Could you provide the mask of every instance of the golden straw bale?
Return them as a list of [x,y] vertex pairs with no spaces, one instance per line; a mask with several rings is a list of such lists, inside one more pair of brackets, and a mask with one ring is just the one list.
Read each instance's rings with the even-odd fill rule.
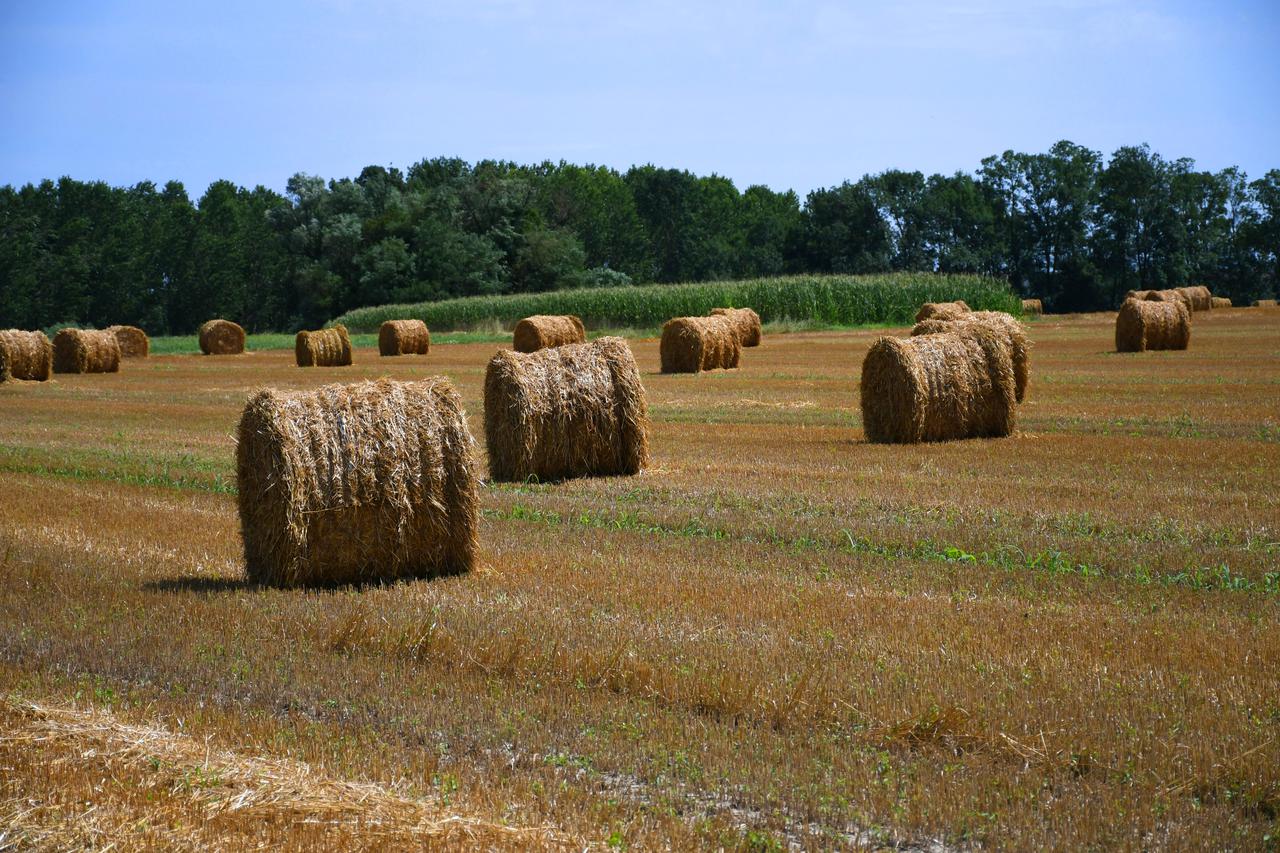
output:
[[491,479],[504,481],[549,480],[586,476],[638,474],[648,463],[648,422],[645,391],[631,349],[623,338],[607,337],[588,343],[552,347],[528,355],[502,350],[489,361],[484,388],[485,431]]
[[734,320],[722,315],[705,317],[692,317],[674,318],[664,323],[660,345],[661,369],[663,373],[694,373],[705,370],[737,368],[739,363],[741,346]]
[[931,319],[917,323],[911,332],[912,336],[950,332],[963,332],[975,327],[989,328],[1004,336],[1009,344],[1015,379],[1015,396],[1018,403],[1023,402],[1029,381],[1030,365],[1030,345],[1023,324],[1005,312],[982,311],[960,315],[952,320]]
[[12,380],[37,381],[47,381],[52,371],[53,351],[52,344],[42,331],[26,331],[13,329],[0,331],[0,383]]
[[1117,316],[1115,331],[1116,352],[1140,352],[1146,350],[1184,350],[1188,348],[1191,331],[1191,312],[1181,300],[1148,300],[1127,299],[1121,307]]
[[427,325],[421,320],[407,319],[405,320],[389,320],[382,323],[379,330],[379,351],[381,356],[397,356],[407,354],[427,355],[430,347],[430,335]]
[[53,341],[53,369],[55,373],[118,373],[121,359],[121,349],[115,335],[110,331],[87,330],[64,328],[57,333]]
[[237,465],[238,499],[247,575],[252,582],[284,586],[355,583],[463,572],[472,568],[477,548],[478,502],[473,443],[459,395],[444,377],[405,383],[388,380],[328,385],[309,391],[261,390],[247,401],[238,428]]
[[880,337],[871,347],[863,363],[860,390],[864,430],[868,441],[880,443],[910,443],[980,437],[995,437],[1011,435],[1015,425],[1015,386],[1013,362],[1007,337],[988,327],[976,325],[963,332],[947,332],[907,338]]
[[1042,300],[1037,298],[1022,299],[1022,309],[1025,314],[1036,316],[1041,316],[1044,312]]
[[1269,307],[1277,307],[1277,299],[1259,299],[1252,302],[1252,307],[1260,307],[1264,308]]
[[1131,290],[1126,293],[1125,299],[1133,299],[1144,300],[1148,299],[1151,295],[1160,292],[1155,290],[1145,289],[1139,290]]
[[915,320],[919,322],[928,319],[950,319],[971,311],[970,307],[962,300],[957,300],[952,302],[924,303],[917,313]]
[[534,315],[520,320],[515,327],[513,335],[513,347],[517,352],[530,353],[544,348],[585,342],[586,338],[584,325],[578,317],[571,315]]
[[1190,310],[1195,311],[1204,311],[1211,310],[1212,306],[1212,296],[1208,288],[1202,285],[1181,287],[1176,289],[1188,300]]
[[734,320],[741,347],[755,347],[760,345],[762,337],[762,324],[759,315],[752,308],[714,308],[709,312],[711,316],[725,315]]
[[207,355],[232,355],[244,353],[246,336],[244,329],[234,322],[220,319],[206,321],[199,329],[198,338],[201,351]]
[[1230,298],[1213,296],[1211,299],[1211,308],[1215,309],[1226,308],[1232,308],[1232,302]]
[[145,332],[138,327],[125,325],[113,325],[106,329],[115,335],[120,346],[122,358],[148,358],[150,344],[149,339]]
[[295,353],[297,365],[301,367],[321,367],[348,366],[352,364],[352,347],[348,333],[344,325],[337,325],[331,328],[315,331],[298,331],[295,341]]
[[1185,306],[1189,312],[1193,310],[1191,297],[1179,289],[1150,290],[1144,301],[1156,301],[1177,302]]

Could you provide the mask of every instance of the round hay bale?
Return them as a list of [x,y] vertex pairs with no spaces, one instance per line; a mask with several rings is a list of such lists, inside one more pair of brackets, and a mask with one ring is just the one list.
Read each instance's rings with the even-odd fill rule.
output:
[[516,324],[513,335],[513,347],[517,352],[530,353],[544,348],[585,342],[586,338],[584,325],[576,315],[534,315],[521,320]]
[[916,322],[931,319],[951,319],[962,314],[969,313],[972,309],[962,300],[957,300],[952,302],[924,303],[915,317]]
[[1007,338],[990,328],[976,325],[965,332],[947,332],[907,338],[882,337],[872,345],[863,363],[860,390],[864,430],[868,441],[879,443],[910,443],[981,437],[995,437],[1011,435],[1015,425],[1015,385],[1012,358]]
[[740,347],[755,347],[760,345],[762,337],[762,324],[759,315],[752,308],[714,308],[709,312],[710,316],[726,316],[733,320],[739,337]]
[[0,331],[0,383],[12,380],[35,381],[47,381],[52,371],[53,351],[52,344],[42,331],[26,331],[13,329]]
[[1191,331],[1190,311],[1181,300],[1148,300],[1127,299],[1120,309],[1116,319],[1115,340],[1117,352],[1141,352],[1147,350],[1184,350],[1188,348]]
[[1211,310],[1212,306],[1212,295],[1208,288],[1202,285],[1196,286],[1185,286],[1176,289],[1188,300],[1190,310],[1195,311],[1204,311]]
[[1192,301],[1190,296],[1178,289],[1150,290],[1144,301],[1155,301],[1176,302],[1185,306],[1189,312],[1192,311]]
[[1042,300],[1037,298],[1022,299],[1022,309],[1024,313],[1033,316],[1040,316],[1044,313]]
[[52,342],[53,352],[53,369],[55,373],[118,373],[121,359],[121,349],[115,335],[110,331],[86,330],[66,328],[59,331]]
[[1211,299],[1211,309],[1232,308],[1232,302],[1230,298],[1213,296]]
[[674,318],[664,323],[660,345],[661,369],[662,373],[694,373],[705,370],[738,368],[741,346],[734,320],[722,315],[705,317],[690,317]]
[[149,356],[149,338],[143,330],[135,326],[119,325],[109,326],[107,330],[114,334],[120,347],[123,358],[145,358]]
[[357,583],[465,572],[473,566],[477,547],[478,502],[473,443],[459,395],[444,377],[437,377],[405,384],[385,379],[348,385],[335,384],[308,391],[261,390],[247,401],[238,428],[237,463],[238,500],[247,576],[253,582],[281,586]]
[[1270,307],[1275,308],[1278,304],[1276,299],[1259,299],[1252,302],[1252,307],[1259,307],[1263,308]]
[[555,347],[529,354],[501,351],[490,360],[485,377],[484,402],[485,428],[490,478],[502,481],[557,480],[571,477],[638,474],[648,463],[648,421],[645,391],[630,346],[620,337],[605,337],[590,343]]
[[350,366],[352,362],[352,349],[350,339],[345,326],[337,325],[328,329],[313,331],[301,331],[297,333],[295,341],[295,353],[297,365],[301,367],[321,367]]
[[408,319],[406,320],[391,320],[383,322],[379,329],[379,351],[381,356],[396,356],[408,354],[427,355],[430,347],[430,334],[427,326],[422,320]]
[[982,311],[961,315],[951,320],[930,319],[916,324],[911,331],[912,336],[953,332],[962,333],[977,327],[990,328],[1005,337],[1010,348],[1015,380],[1015,398],[1018,403],[1023,402],[1029,381],[1030,363],[1030,345],[1023,324],[1005,312]]
[[1159,292],[1154,290],[1144,289],[1142,290],[1131,290],[1126,293],[1125,299],[1131,299],[1146,300],[1153,294]]
[[198,338],[201,351],[207,355],[229,355],[242,354],[245,350],[245,330],[236,323],[221,319],[206,321],[199,329]]

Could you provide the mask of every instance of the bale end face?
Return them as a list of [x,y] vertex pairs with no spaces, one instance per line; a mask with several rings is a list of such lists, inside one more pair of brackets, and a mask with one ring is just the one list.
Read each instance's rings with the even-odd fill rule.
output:
[[430,346],[430,333],[425,323],[421,320],[390,320],[382,323],[379,329],[379,354],[384,357],[414,354],[419,355],[428,355]]
[[242,354],[245,350],[246,337],[244,329],[236,323],[221,319],[213,319],[202,324],[198,333],[198,340],[201,351],[207,355],[231,355]]
[[52,373],[53,353],[52,344],[44,333],[39,331],[8,330],[0,332],[0,383],[13,380],[30,381],[47,381]]
[[58,373],[113,373],[119,370],[121,358],[121,350],[115,335],[110,331],[87,330],[67,328],[59,331],[53,341],[53,372]]
[[114,334],[121,349],[122,358],[144,358],[149,357],[149,338],[143,330],[135,326],[119,325],[113,325],[106,329]]

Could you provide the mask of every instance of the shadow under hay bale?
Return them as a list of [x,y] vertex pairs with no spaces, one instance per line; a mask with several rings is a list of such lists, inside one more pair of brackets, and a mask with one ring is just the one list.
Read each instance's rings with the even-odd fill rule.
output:
[[1213,296],[1215,297],[1211,297],[1211,308],[1214,309],[1229,308],[1233,307],[1232,302],[1230,298]]
[[546,348],[586,342],[585,326],[577,316],[569,315],[534,315],[521,320],[516,324],[513,334],[513,347],[517,352],[530,353]]
[[707,370],[738,368],[741,348],[736,326],[732,319],[722,315],[706,317],[690,317],[674,318],[664,323],[660,345],[661,372],[666,373],[695,373]]
[[1044,312],[1042,300],[1037,298],[1022,299],[1022,309],[1025,314],[1032,316],[1041,316]]
[[55,373],[113,373],[119,370],[121,358],[121,350],[115,335],[111,331],[86,330],[66,328],[59,331],[53,341],[53,369]]
[[108,326],[107,331],[114,334],[120,347],[122,358],[144,358],[149,357],[150,342],[148,337],[143,330],[135,326],[119,325]]
[[485,428],[490,478],[501,481],[557,480],[571,477],[638,474],[648,463],[648,419],[645,393],[631,348],[621,337],[604,337],[590,343],[553,347],[529,355],[502,350],[489,361],[484,386]]
[[990,328],[1005,337],[1010,348],[1015,378],[1015,398],[1018,403],[1023,402],[1029,382],[1030,364],[1030,345],[1023,324],[1005,312],[982,311],[961,315],[951,320],[930,319],[916,324],[911,331],[912,336],[953,332],[962,333],[976,327]]
[[42,331],[26,331],[13,329],[0,331],[0,383],[13,380],[30,381],[48,381],[52,371],[53,352],[52,344]]
[[709,312],[709,316],[725,316],[733,320],[739,339],[740,347],[755,347],[760,345],[762,338],[762,324],[759,315],[752,308],[714,308]]
[[429,353],[430,343],[430,335],[427,325],[421,320],[409,319],[405,320],[389,320],[382,323],[379,329],[379,356],[395,356],[412,354],[425,355]]
[[1194,311],[1207,311],[1212,309],[1212,295],[1208,288],[1202,285],[1181,287],[1176,289],[1187,299],[1189,310]]
[[344,326],[338,325],[329,329],[298,332],[295,339],[295,356],[298,367],[321,367],[350,366],[352,362],[352,348],[348,332]]
[[199,347],[205,355],[231,355],[242,354],[245,350],[246,335],[244,329],[236,323],[221,319],[208,320],[201,326],[198,333]]
[[459,395],[444,377],[435,377],[405,384],[389,380],[329,385],[305,393],[263,389],[247,401],[238,429],[237,464],[238,497],[247,576],[251,582],[282,586],[362,583],[463,572],[473,567],[477,546],[478,503],[473,441]]
[[1007,338],[989,328],[976,326],[964,333],[951,332],[907,338],[882,337],[872,345],[863,363],[860,390],[862,416],[867,440],[876,443],[911,443],[1009,435],[1015,427],[1015,385],[1012,358]]
[[970,307],[962,300],[957,300],[952,302],[924,303],[918,311],[915,320],[918,322],[929,319],[953,319],[958,316],[971,312]]
[[1172,300],[1149,300],[1127,299],[1118,312],[1115,330],[1116,352],[1141,352],[1147,350],[1184,350],[1188,348],[1191,331],[1190,311],[1182,301]]

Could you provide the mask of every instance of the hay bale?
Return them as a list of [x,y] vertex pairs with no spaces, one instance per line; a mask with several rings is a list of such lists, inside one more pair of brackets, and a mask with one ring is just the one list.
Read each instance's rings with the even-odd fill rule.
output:
[[705,317],[690,317],[674,318],[664,323],[660,345],[661,369],[663,373],[694,373],[705,370],[738,368],[741,346],[734,320],[722,315]]
[[1202,285],[1196,286],[1185,286],[1176,289],[1188,300],[1190,311],[1204,311],[1211,310],[1212,306],[1212,297],[1211,293],[1207,287]]
[[759,315],[752,308],[714,308],[709,312],[709,316],[726,316],[733,320],[739,337],[740,347],[754,347],[759,346],[762,338],[762,324]]
[[1139,352],[1147,350],[1184,350],[1188,348],[1191,331],[1190,311],[1181,300],[1148,300],[1127,299],[1120,309],[1116,319],[1115,340],[1117,352]]
[[1252,302],[1252,307],[1277,307],[1277,299],[1259,299]]
[[529,355],[502,350],[490,360],[485,377],[484,401],[485,427],[490,477],[495,480],[522,481],[532,477],[543,481],[585,476],[638,474],[648,463],[648,423],[645,393],[632,351],[624,339],[607,336],[590,343],[553,347]]
[[1030,361],[1030,346],[1023,324],[1005,312],[981,311],[961,315],[951,320],[930,319],[916,324],[911,331],[912,336],[953,332],[964,332],[979,327],[991,329],[1004,337],[1010,348],[1015,380],[1015,398],[1018,403],[1023,402],[1029,381]]
[[1131,290],[1126,293],[1125,299],[1131,299],[1146,300],[1153,294],[1159,292],[1154,290],[1144,289],[1142,290]]
[[1041,316],[1044,312],[1042,300],[1037,298],[1022,299],[1022,309],[1024,313],[1033,316]]
[[115,335],[111,331],[64,328],[57,333],[52,343],[53,353],[53,369],[55,373],[118,373],[121,359],[121,349]]
[[931,319],[951,319],[971,311],[970,307],[963,300],[957,300],[953,302],[924,303],[915,317],[916,322]]
[[513,347],[517,352],[530,353],[544,348],[585,342],[586,338],[584,325],[578,317],[571,315],[534,315],[520,320],[515,327],[513,335]]
[[379,351],[381,356],[397,356],[407,354],[427,355],[430,347],[430,336],[428,328],[422,320],[409,319],[407,320],[390,320],[382,323],[379,330]]
[[52,371],[53,351],[52,345],[46,335],[40,331],[26,331],[13,329],[0,331],[0,383],[12,380],[35,381],[47,381]]
[[295,342],[295,353],[297,365],[301,367],[317,366],[321,367],[348,366],[352,365],[352,348],[348,333],[344,325],[337,325],[329,329],[297,332]]
[[478,502],[473,443],[459,395],[444,377],[437,377],[405,384],[385,379],[348,385],[327,385],[311,391],[261,390],[247,401],[238,428],[237,463],[238,498],[247,575],[252,582],[283,586],[355,583],[463,572],[472,568],[477,548]]
[[119,325],[109,326],[107,330],[114,334],[120,347],[123,358],[145,358],[149,356],[149,338],[143,330],[135,326]]
[[1013,362],[1007,338],[991,328],[977,325],[960,333],[955,331],[905,338],[881,337],[871,347],[863,363],[860,389],[862,416],[867,440],[879,443],[910,443],[980,437],[995,437],[1011,435],[1015,425],[1015,386]]
[[1155,301],[1176,302],[1185,306],[1189,312],[1192,311],[1192,301],[1190,296],[1178,289],[1150,290],[1143,301]]
[[1213,296],[1211,299],[1211,309],[1232,308],[1232,302],[1230,298]]
[[243,328],[231,321],[220,319],[216,319],[205,322],[199,329],[198,338],[201,351],[207,355],[232,355],[244,353],[245,348],[245,333]]

